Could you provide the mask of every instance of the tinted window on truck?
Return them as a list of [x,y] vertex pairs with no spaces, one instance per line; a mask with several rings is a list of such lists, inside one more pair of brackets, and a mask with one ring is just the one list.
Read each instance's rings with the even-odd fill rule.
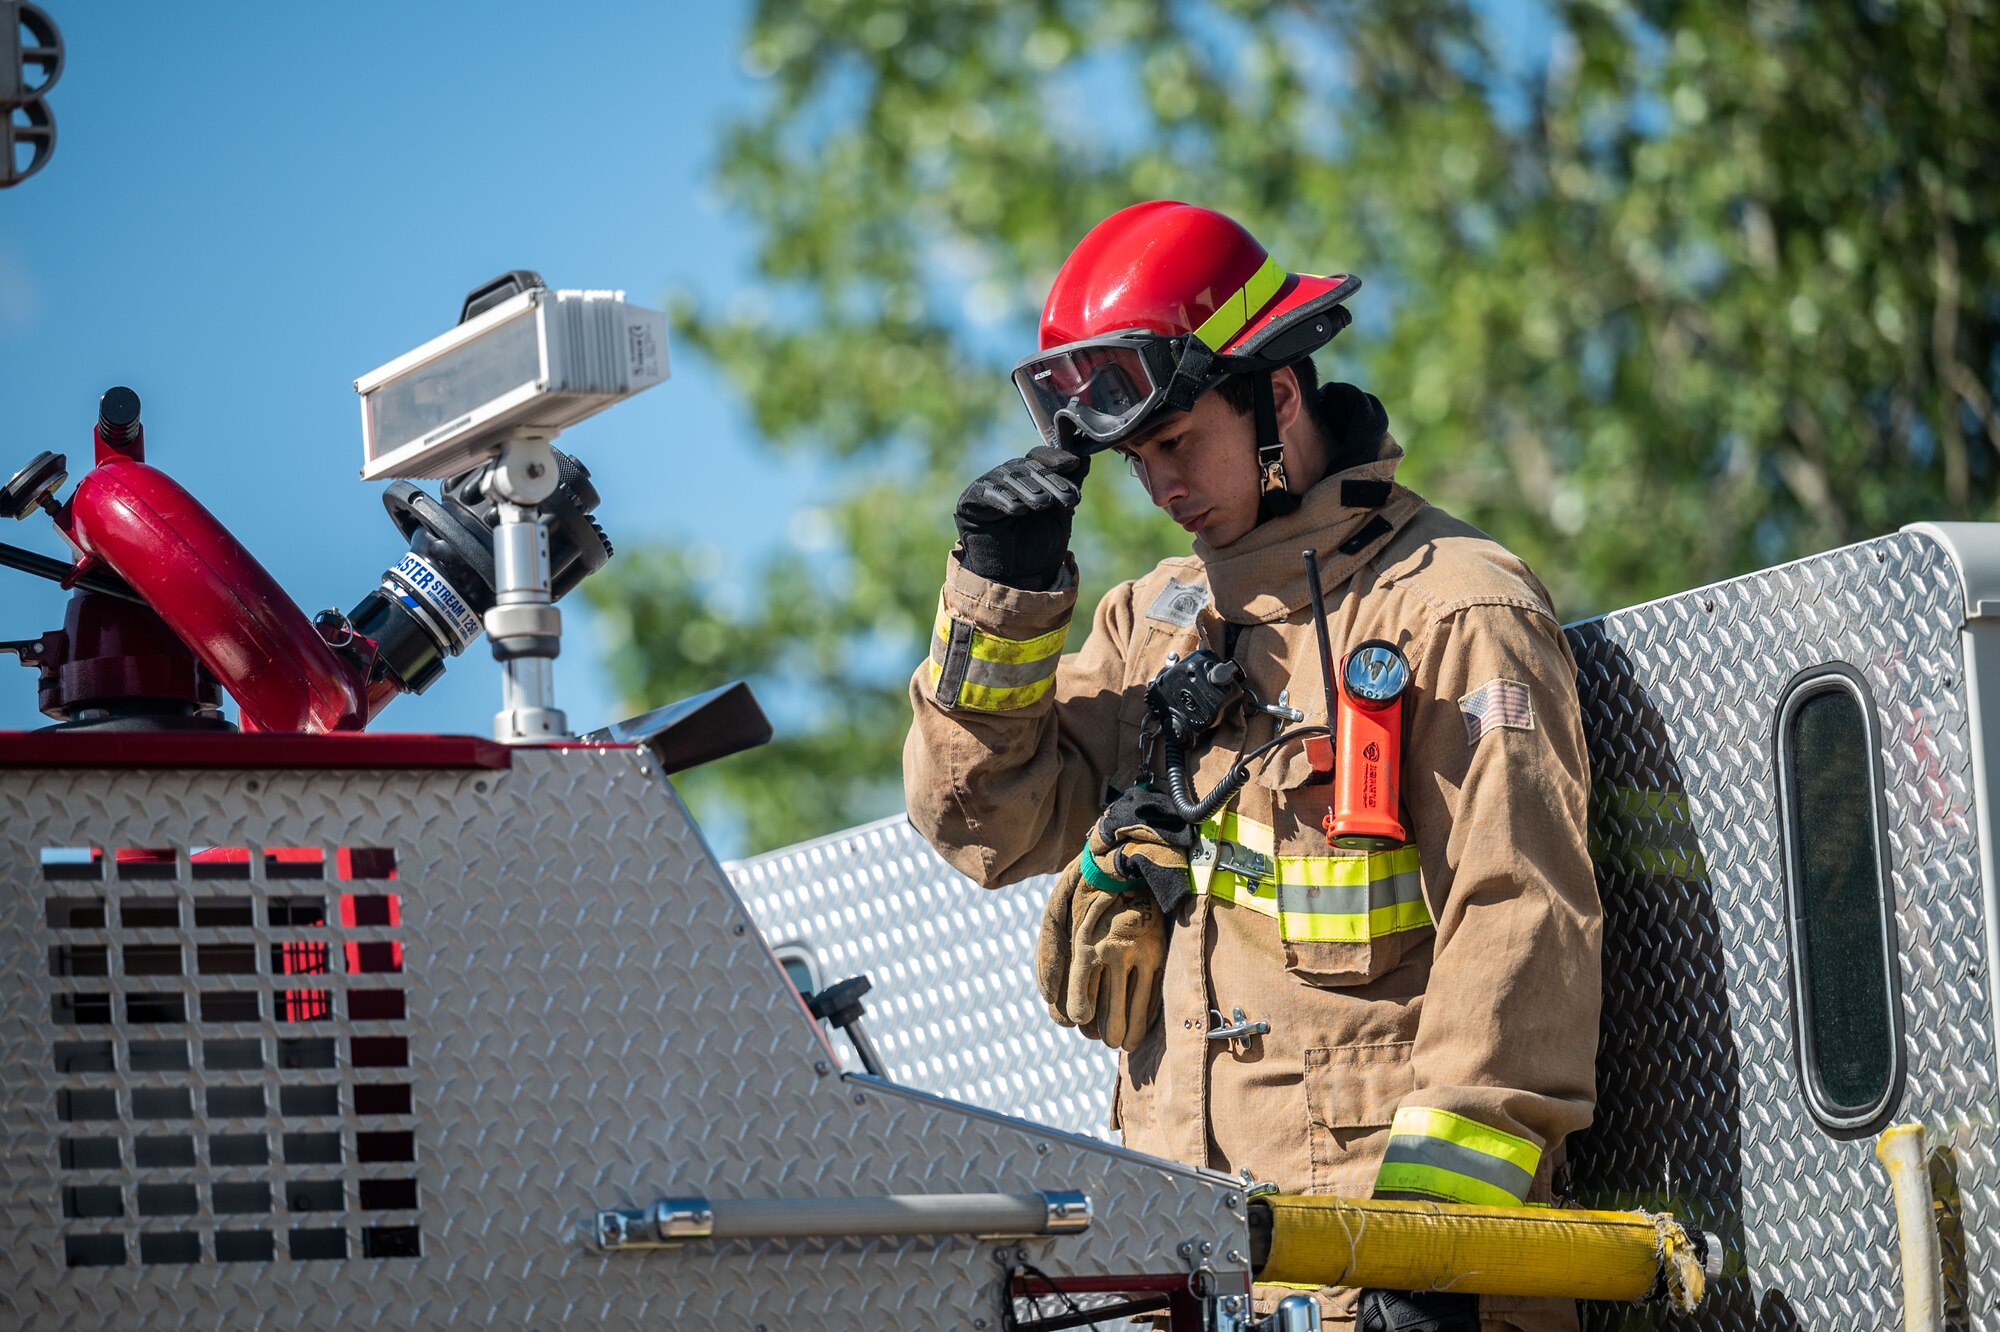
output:
[[1780,709],[1777,749],[1783,818],[1793,997],[1800,1063],[1810,1111],[1822,1125],[1836,1132],[1864,1132],[1891,1110],[1902,1076],[1896,955],[1881,810],[1878,732],[1866,685],[1846,668],[1827,668],[1796,681]]
[[794,987],[804,996],[811,997],[818,985],[816,960],[811,950],[805,944],[789,943],[776,946],[773,951]]

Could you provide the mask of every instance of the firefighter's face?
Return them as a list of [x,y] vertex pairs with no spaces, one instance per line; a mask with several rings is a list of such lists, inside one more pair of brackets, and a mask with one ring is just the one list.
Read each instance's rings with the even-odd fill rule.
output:
[[[1227,547],[1256,526],[1262,489],[1255,459],[1254,416],[1248,411],[1239,414],[1217,390],[1204,394],[1190,411],[1167,418],[1144,434],[1116,447],[1146,488],[1152,502],[1213,548]],[[1286,442],[1286,466],[1293,490],[1301,490],[1313,479],[1302,475],[1303,459],[1294,461],[1300,449],[1293,439],[1301,407],[1297,381],[1289,369],[1274,376],[1273,394],[1281,436]]]

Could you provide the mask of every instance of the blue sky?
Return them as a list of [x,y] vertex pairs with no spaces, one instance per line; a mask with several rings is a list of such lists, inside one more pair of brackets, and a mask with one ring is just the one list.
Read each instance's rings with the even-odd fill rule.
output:
[[[353,606],[403,549],[372,485],[362,483],[354,377],[448,328],[466,289],[510,267],[538,268],[553,286],[618,287],[656,307],[678,290],[724,299],[750,281],[748,242],[706,192],[722,121],[755,105],[760,89],[737,58],[746,12],[738,6],[632,2],[550,7],[524,3],[189,6],[100,0],[41,0],[64,34],[68,65],[52,95],[59,145],[45,170],[0,197],[0,477],[43,448],[68,452],[74,477],[87,467],[98,393],[128,383],[144,399],[149,461],[173,474],[228,525],[306,610]],[[576,428],[562,442],[590,465],[605,498],[598,515],[616,543],[706,542],[728,563],[755,558],[784,536],[785,517],[810,500],[810,470],[757,450],[740,408],[707,367],[683,357],[671,382]],[[424,696],[393,703],[375,729],[487,733],[498,701],[498,671],[482,641]],[[557,698],[578,727],[618,714],[587,607],[570,598]],[[52,585],[0,569],[0,639],[59,626],[64,595]],[[30,673],[0,657],[0,729],[38,727]],[[67,552],[44,518],[0,529],[0,540],[61,556]]]

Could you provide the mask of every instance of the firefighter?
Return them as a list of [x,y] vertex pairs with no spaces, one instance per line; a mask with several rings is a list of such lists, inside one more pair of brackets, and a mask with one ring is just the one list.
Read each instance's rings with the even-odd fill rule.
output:
[[[986,887],[1061,871],[1038,942],[1037,976],[1054,1018],[1121,1049],[1112,1121],[1129,1147],[1304,1192],[1494,1204],[1548,1201],[1564,1138],[1590,1122],[1600,994],[1600,910],[1585,841],[1587,767],[1572,658],[1544,587],[1516,556],[1394,481],[1401,453],[1377,399],[1346,383],[1319,384],[1312,356],[1344,326],[1356,279],[1287,273],[1242,226],[1214,210],[1159,200],[1127,207],[1092,229],[1060,269],[1041,316],[1040,347],[1013,374],[1045,443],[981,476],[960,497],[931,656],[915,673],[904,782],[911,821],[952,864]],[[1406,657],[1400,850],[1342,851],[1323,827],[1334,787],[1323,750],[1289,743],[1258,760],[1241,792],[1196,828],[1175,813],[1145,693],[1162,668],[1205,647],[1239,667],[1254,699],[1319,714],[1326,694],[1301,549],[1317,549],[1333,650],[1383,639]],[[1078,649],[1065,655],[1079,589],[1069,530],[1093,453],[1116,451],[1157,504],[1193,535],[1193,550],[1105,594]],[[1574,1328],[1574,1305],[1544,1301],[1322,1290],[1328,1321],[1382,1329]],[[1283,722],[1242,705],[1220,716],[1192,761],[1192,790],[1206,793]],[[1289,1292],[1259,1287],[1260,1310]]]

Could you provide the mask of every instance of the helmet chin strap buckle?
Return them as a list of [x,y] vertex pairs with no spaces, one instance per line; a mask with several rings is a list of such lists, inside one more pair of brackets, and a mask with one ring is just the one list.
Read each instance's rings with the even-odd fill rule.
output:
[[1271,373],[1257,375],[1254,387],[1254,418],[1260,486],[1259,522],[1289,514],[1299,509],[1301,497],[1291,491],[1283,460],[1283,443],[1277,426]]

